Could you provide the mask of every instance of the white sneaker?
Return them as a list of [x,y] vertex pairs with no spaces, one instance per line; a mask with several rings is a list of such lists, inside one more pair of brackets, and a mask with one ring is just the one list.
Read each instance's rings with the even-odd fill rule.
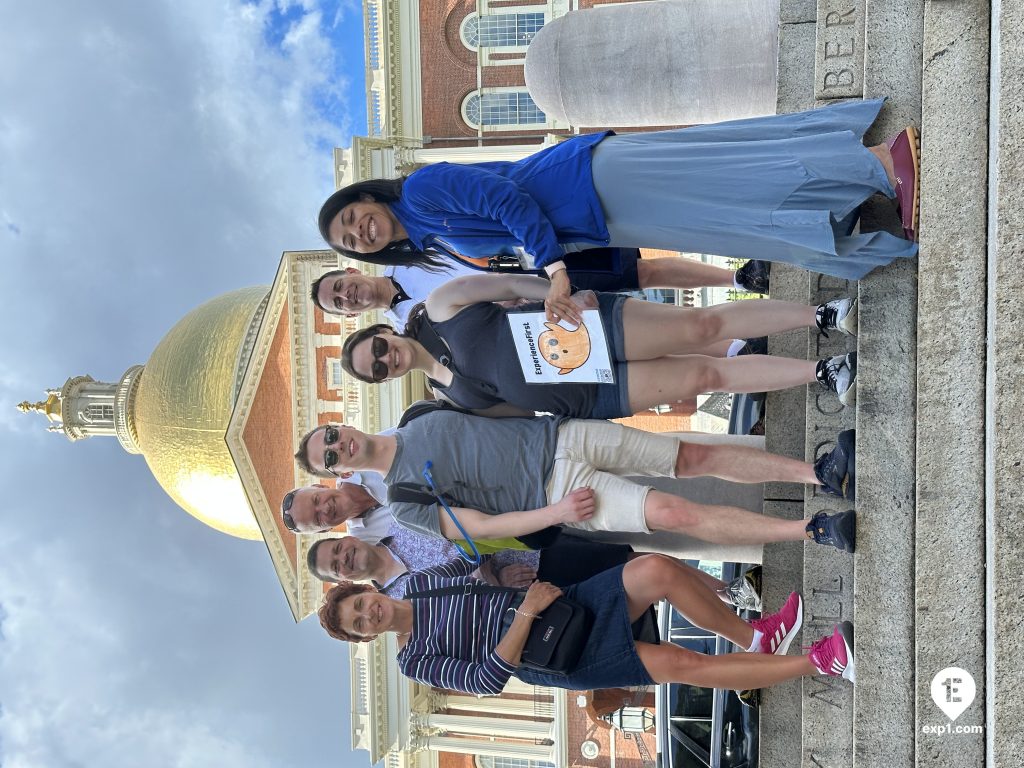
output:
[[858,299],[842,298],[819,305],[816,310],[816,323],[818,330],[827,337],[830,330],[837,330],[846,335],[856,337],[858,328]]
[[816,369],[816,380],[825,387],[836,393],[840,402],[845,406],[850,406],[856,404],[856,376],[857,352],[852,352],[847,354],[819,360]]

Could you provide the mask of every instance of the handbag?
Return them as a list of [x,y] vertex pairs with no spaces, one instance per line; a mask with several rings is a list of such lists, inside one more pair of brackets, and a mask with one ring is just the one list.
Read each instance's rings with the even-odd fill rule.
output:
[[[583,605],[564,597],[559,597],[533,620],[527,640],[520,657],[519,667],[546,673],[567,674],[575,669],[591,632],[594,620],[592,612]],[[503,621],[503,635],[514,619],[514,609],[521,605],[526,593],[519,589],[467,583],[462,585],[415,592],[405,595],[410,599],[477,594],[516,593],[517,597],[507,611]]]

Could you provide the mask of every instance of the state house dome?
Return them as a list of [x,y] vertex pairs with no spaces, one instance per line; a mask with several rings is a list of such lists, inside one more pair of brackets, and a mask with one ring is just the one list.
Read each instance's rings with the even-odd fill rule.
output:
[[268,287],[253,287],[227,293],[200,306],[181,319],[158,344],[142,372],[127,414],[137,437],[137,445],[157,481],[176,503],[202,522],[224,533],[247,539],[263,539],[252,514],[224,438],[240,382],[245,371],[268,295]]

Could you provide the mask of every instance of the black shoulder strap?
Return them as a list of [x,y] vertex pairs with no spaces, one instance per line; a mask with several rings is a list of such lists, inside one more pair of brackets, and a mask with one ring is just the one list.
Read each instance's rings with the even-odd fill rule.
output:
[[479,583],[467,582],[461,585],[420,591],[410,593],[406,593],[405,597],[410,599],[436,597],[444,597],[475,594],[516,593],[523,591],[517,588],[495,586]]
[[411,421],[426,414],[441,411],[451,411],[465,414],[472,415],[470,411],[441,400],[422,400],[414,403],[401,415],[398,425],[398,429],[404,427]]
[[[388,503],[407,503],[423,505],[432,505],[437,503],[437,496],[425,485],[420,485],[412,483],[398,483],[388,487]],[[443,496],[450,506],[465,507],[460,501],[447,493],[442,493]]]

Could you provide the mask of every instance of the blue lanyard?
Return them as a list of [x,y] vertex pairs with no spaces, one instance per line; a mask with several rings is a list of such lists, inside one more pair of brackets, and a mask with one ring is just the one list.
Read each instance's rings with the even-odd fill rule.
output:
[[430,471],[432,467],[432,461],[426,461],[422,474],[435,497],[454,523],[471,550],[472,554],[467,553],[457,542],[453,542],[461,558],[466,561],[476,566],[480,565],[482,561],[480,554],[474,542],[438,491],[436,487]]

